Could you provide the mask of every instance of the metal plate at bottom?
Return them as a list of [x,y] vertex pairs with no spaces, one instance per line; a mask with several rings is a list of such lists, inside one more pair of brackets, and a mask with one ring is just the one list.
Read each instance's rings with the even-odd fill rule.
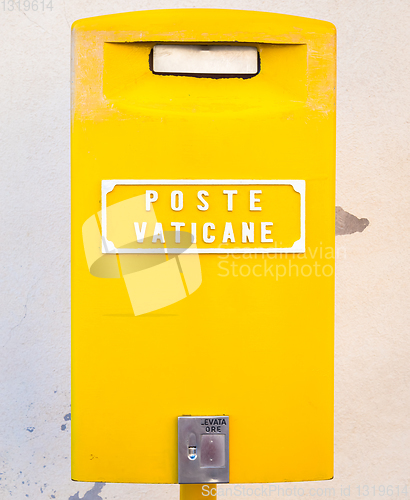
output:
[[178,417],[178,482],[182,484],[225,483],[229,483],[229,417],[224,415],[222,416],[186,416]]

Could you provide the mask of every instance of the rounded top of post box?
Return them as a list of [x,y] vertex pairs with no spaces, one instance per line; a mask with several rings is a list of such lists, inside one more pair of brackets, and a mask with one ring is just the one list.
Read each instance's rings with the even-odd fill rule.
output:
[[325,34],[334,35],[337,29],[331,22],[282,14],[243,10],[219,9],[197,9],[171,9],[149,10],[131,12],[86,18],[75,21],[72,26],[73,32],[88,31],[123,32],[124,41],[164,41],[185,42],[218,41],[274,43],[304,43],[302,39]]

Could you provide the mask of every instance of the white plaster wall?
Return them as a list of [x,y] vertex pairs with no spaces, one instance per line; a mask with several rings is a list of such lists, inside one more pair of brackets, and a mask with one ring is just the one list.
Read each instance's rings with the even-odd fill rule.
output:
[[[407,486],[410,497],[410,393],[409,278],[409,99],[410,68],[408,38],[410,7],[408,0],[163,0],[148,1],[104,0],[52,0],[53,10],[8,11],[12,1],[0,4],[0,121],[1,187],[0,230],[1,388],[0,411],[0,499],[30,499],[85,500],[178,499],[178,486],[166,486],[77,483],[70,481],[70,163],[69,148],[70,24],[78,18],[133,10],[180,7],[213,7],[262,10],[329,20],[338,27],[338,140],[337,205],[358,217],[366,217],[371,223],[364,231],[338,237],[336,333],[335,480],[301,485],[306,495],[360,498],[358,486],[369,485],[371,498],[381,498],[382,487],[394,486],[391,498],[407,498],[395,488]],[[259,498],[250,490],[238,498]],[[272,493],[272,498],[286,495],[286,490]],[[335,487],[335,495],[319,489]]]

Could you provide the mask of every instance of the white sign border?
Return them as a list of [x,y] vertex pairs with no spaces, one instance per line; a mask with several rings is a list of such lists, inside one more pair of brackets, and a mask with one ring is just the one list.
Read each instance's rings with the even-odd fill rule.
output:
[[[102,180],[101,184],[102,192],[102,254],[145,254],[149,253],[156,254],[178,254],[182,253],[189,254],[257,254],[305,253],[305,218],[306,214],[305,203],[306,184],[305,180],[254,180],[232,179],[228,180],[214,179],[209,180],[203,179],[198,179],[190,180],[184,179],[160,180],[156,179],[132,180],[117,179],[115,180]],[[243,186],[262,185],[291,185],[295,191],[300,194],[301,198],[300,209],[300,218],[301,236],[299,240],[295,241],[292,247],[282,248],[273,247],[255,248],[234,248],[230,249],[224,248],[194,248],[176,248],[140,249],[136,248],[132,249],[127,248],[117,249],[113,243],[107,239],[107,219],[106,215],[107,203],[106,196],[118,185],[201,185],[239,185]]]

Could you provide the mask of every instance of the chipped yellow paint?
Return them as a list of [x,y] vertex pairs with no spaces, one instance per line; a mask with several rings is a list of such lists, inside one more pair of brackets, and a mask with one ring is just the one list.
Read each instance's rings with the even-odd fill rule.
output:
[[[328,479],[333,476],[333,363],[335,115],[335,28],[326,22],[274,14],[225,10],[185,9],[138,12],[80,20],[73,25],[72,148],[72,417],[72,477],[79,481],[177,483],[177,416],[182,415],[230,415],[230,482],[237,483],[315,480]],[[82,238],[83,224],[91,218],[92,232],[86,239],[98,241],[97,224],[93,217],[101,211],[101,179],[306,179],[306,252],[301,255],[200,256],[202,282],[196,292],[153,313],[135,317],[123,280],[94,277],[89,271]],[[238,43],[257,46],[261,56],[261,73],[250,79],[216,79],[152,75],[147,56],[155,42]],[[115,260],[109,274],[117,277]],[[249,268],[249,277],[239,270]],[[179,289],[186,293],[185,280]]]

